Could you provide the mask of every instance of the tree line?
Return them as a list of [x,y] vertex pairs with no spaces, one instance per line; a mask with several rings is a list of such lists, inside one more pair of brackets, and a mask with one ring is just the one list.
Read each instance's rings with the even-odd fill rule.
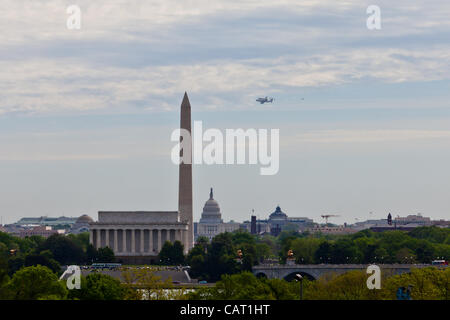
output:
[[89,242],[89,233],[62,235],[56,234],[46,238],[39,236],[34,236],[23,238],[13,236],[6,233],[0,232],[0,273],[5,274],[11,277],[15,273],[24,267],[40,265],[45,266],[57,274],[62,274],[61,265],[79,265],[90,264],[94,262],[113,262],[115,258],[112,250],[108,248],[103,248],[95,249]]
[[423,263],[427,264],[437,259],[450,259],[450,228],[420,227],[409,232],[401,231],[388,231],[379,233],[366,230],[350,235],[326,237],[321,235],[289,234],[281,235],[280,241],[282,248],[279,255],[282,261],[286,261],[286,254],[289,249],[293,250],[296,262],[300,264],[318,264],[323,263],[344,264],[355,263],[359,264],[380,263]]
[[297,300],[301,299],[308,300],[396,300],[398,289],[402,287],[411,287],[411,300],[450,300],[450,268],[440,269],[433,267],[420,269],[414,269],[409,273],[394,276],[386,275],[382,276],[381,289],[369,290],[366,283],[368,275],[363,271],[351,271],[340,275],[331,273],[325,275],[317,280],[304,280],[300,291],[300,282],[275,279],[257,278],[252,273],[246,272],[230,275],[224,275],[212,288],[203,288],[187,294],[187,299],[198,300]]
[[174,289],[170,279],[164,280],[154,274],[152,270],[143,269],[128,270],[123,273],[124,283],[108,275],[95,272],[81,278],[81,289],[68,290],[63,280],[59,280],[56,274],[48,268],[40,265],[21,268],[9,281],[0,283],[0,299],[29,300],[171,300],[297,300],[397,300],[398,289],[402,287],[411,287],[410,298],[414,300],[450,300],[450,268],[441,268],[431,267],[420,269],[412,268],[411,272],[399,275],[383,275],[381,290],[368,290],[366,283],[368,275],[362,271],[351,271],[341,275],[329,273],[314,281],[304,279],[300,291],[300,282],[277,279],[256,278],[252,273],[245,271],[231,275],[223,275],[214,287],[204,287],[194,290]]
[[[391,231],[376,233],[366,230],[350,235],[329,235],[288,232],[283,232],[277,237],[266,235],[255,235],[242,231],[219,234],[210,241],[206,238],[200,237],[187,255],[183,255],[183,246],[181,242],[166,242],[158,256],[158,264],[167,265],[189,265],[191,278],[213,282],[223,281],[224,277],[250,272],[253,266],[265,262],[286,263],[287,251],[292,250],[294,259],[300,264],[337,263],[360,263],[364,264],[375,263],[429,263],[435,259],[450,259],[450,230],[434,227],[421,227],[409,232],[399,231]],[[47,239],[37,236],[22,239],[0,232],[0,286],[3,292],[15,292],[11,287],[20,288],[18,277],[34,279],[33,272],[51,272],[43,277],[52,283],[62,272],[61,266],[73,264],[79,265],[90,264],[94,262],[113,262],[115,258],[111,249],[105,248],[95,249],[89,242],[89,234],[69,235],[53,235]],[[107,288],[114,279],[106,279],[101,275],[97,275],[89,281],[102,281]],[[57,290],[48,295],[58,294],[59,286],[49,286]],[[68,293],[61,293],[59,297],[70,297]],[[314,282],[314,286],[318,286],[320,281]],[[23,269],[28,271],[25,275]]]

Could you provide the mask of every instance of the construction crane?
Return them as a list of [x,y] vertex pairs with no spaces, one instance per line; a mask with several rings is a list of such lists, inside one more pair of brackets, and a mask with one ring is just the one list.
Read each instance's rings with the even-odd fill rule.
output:
[[321,217],[325,219],[326,223],[327,225],[328,223],[328,219],[331,217],[340,217],[339,215],[335,215],[330,214],[326,215],[321,215]]

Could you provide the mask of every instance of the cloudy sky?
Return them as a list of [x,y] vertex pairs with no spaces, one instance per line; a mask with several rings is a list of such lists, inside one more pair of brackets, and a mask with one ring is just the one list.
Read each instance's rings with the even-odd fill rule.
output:
[[[450,19],[450,3],[445,0],[388,1],[284,0],[273,1],[193,0],[140,1],[136,0],[1,0],[0,5],[0,212],[4,223],[11,223],[23,216],[76,216],[86,213],[96,219],[98,210],[176,210],[178,173],[170,158],[172,143],[169,136],[179,123],[179,107],[184,91],[189,93],[194,120],[202,120],[204,128],[280,128],[280,170],[276,176],[259,176],[259,166],[244,166],[194,165],[194,219],[198,220],[210,187],[214,187],[225,220],[247,220],[253,208],[260,218],[266,218],[278,204],[289,216],[308,216],[319,222],[321,213],[340,214],[334,222],[353,222],[370,218],[383,218],[391,211],[394,216],[421,213],[435,219],[450,218]],[[366,25],[368,5],[378,5],[381,10],[381,30],[369,30]],[[68,7],[75,4],[81,8],[81,30],[69,30],[66,25]],[[260,105],[254,101],[258,96],[274,96],[274,104]]]

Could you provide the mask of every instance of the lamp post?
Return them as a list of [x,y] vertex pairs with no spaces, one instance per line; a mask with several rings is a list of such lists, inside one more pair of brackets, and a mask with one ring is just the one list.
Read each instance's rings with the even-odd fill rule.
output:
[[300,283],[300,300],[303,300],[303,276],[302,278],[301,274],[296,274],[296,276],[295,276],[298,282],[299,281]]

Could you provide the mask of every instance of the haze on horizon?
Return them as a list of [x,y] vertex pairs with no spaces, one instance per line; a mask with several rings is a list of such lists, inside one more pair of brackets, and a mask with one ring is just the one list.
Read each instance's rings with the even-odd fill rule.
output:
[[[290,216],[306,216],[323,223],[322,214],[339,214],[341,218],[329,219],[334,223],[352,223],[368,219],[421,213],[434,219],[450,219],[450,171],[447,166],[450,161],[450,2],[442,0],[392,1],[380,0],[373,3],[355,0],[261,1],[195,1],[77,0],[82,12],[82,30],[68,30],[66,25],[68,1],[59,0],[5,0],[0,3],[0,180],[0,215],[5,223],[12,223],[25,216],[78,216],[85,213],[96,219],[99,210],[177,210],[178,168],[172,164],[170,134],[179,124],[179,108],[184,91],[188,92],[192,108],[192,120],[201,120],[206,128],[280,128],[280,170],[276,176],[259,176],[259,165],[221,166],[193,165],[194,221],[198,221],[211,186],[221,207],[224,220],[249,221],[252,210],[261,218],[266,218],[278,205]],[[366,9],[371,3],[381,7],[382,30],[368,30]],[[274,103],[261,105],[254,100],[260,96],[274,96]]]

